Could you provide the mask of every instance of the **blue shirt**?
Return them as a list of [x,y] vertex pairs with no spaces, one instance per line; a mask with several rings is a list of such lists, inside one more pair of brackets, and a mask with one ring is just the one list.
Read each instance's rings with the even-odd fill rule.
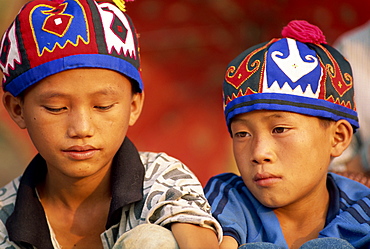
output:
[[[257,200],[247,188],[241,177],[231,173],[225,173],[216,176],[210,179],[205,188],[205,193],[212,207],[212,212],[214,216],[220,223],[226,236],[230,236],[236,239],[239,245],[254,242],[270,242],[282,247],[288,247],[286,242],[278,220],[272,209],[264,206]],[[329,208],[324,229],[320,233],[319,237],[335,237],[344,239],[357,248],[370,248],[370,189],[362,184],[344,177],[329,172],[327,183],[330,199]]]

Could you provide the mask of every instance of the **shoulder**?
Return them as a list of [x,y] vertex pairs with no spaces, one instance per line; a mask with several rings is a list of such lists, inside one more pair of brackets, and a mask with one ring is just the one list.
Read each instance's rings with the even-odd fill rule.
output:
[[149,152],[139,152],[140,157],[143,164],[146,168],[150,167],[154,164],[160,164],[156,166],[167,166],[176,163],[181,163],[179,160],[166,154],[167,153],[159,152],[161,153]]
[[238,208],[244,209],[244,206],[249,205],[252,207],[255,199],[247,188],[243,181],[241,177],[235,174],[231,173],[224,173],[213,177],[208,181],[204,189],[205,195],[213,209],[216,210],[214,214],[224,212],[224,210],[230,208],[234,210]]
[[339,175],[333,173],[329,173],[333,178],[339,190],[340,200],[340,213],[320,232],[320,236],[325,237],[336,237],[346,239],[350,238],[350,243],[356,248],[367,248],[370,244],[370,226],[369,222],[370,218],[370,189],[364,185],[360,183]]
[[13,212],[15,204],[19,186],[20,182],[20,177],[15,179],[0,189],[0,215],[1,231],[2,233],[5,228],[5,223],[8,218]]
[[1,210],[5,207],[9,205],[14,205],[18,191],[21,177],[18,177],[0,189],[0,206]]
[[370,188],[358,182],[342,176],[332,173],[328,173],[333,177],[334,181],[337,186],[339,190],[340,200],[340,208],[342,213],[339,215],[348,215],[355,220],[360,223],[369,223],[366,221],[370,220]]
[[237,183],[241,181],[243,181],[242,178],[234,173],[221,173],[223,174],[219,174],[210,178],[209,182],[218,181],[216,182],[221,182],[229,184],[233,184]]
[[[159,174],[168,173],[171,171],[176,170],[176,171],[180,170],[187,173],[192,174],[188,167],[184,165],[181,161],[162,152],[163,153],[145,152],[139,152],[140,157],[145,169],[146,173],[146,175],[150,173],[152,177]],[[184,177],[186,177],[185,174]]]
[[179,160],[164,153],[143,152],[139,152],[141,159],[145,169],[145,178],[144,183],[147,187],[152,186],[162,185],[167,187],[180,185],[185,187],[185,185],[190,186],[192,185],[198,189],[196,190],[202,190],[201,185],[199,181],[192,171],[185,165]]
[[205,187],[205,190],[206,194],[218,192],[223,191],[228,191],[232,189],[240,189],[244,187],[245,187],[245,185],[241,177],[233,173],[224,173],[217,175],[210,178]]
[[358,182],[343,176],[333,173],[329,173],[333,179],[340,192],[341,199],[342,198],[348,198],[352,200],[352,201],[356,201],[370,196],[370,188]]

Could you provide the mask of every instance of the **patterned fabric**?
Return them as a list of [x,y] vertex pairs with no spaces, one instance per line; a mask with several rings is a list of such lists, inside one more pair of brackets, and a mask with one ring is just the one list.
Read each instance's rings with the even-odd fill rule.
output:
[[336,121],[342,119],[347,120],[356,130],[359,125],[355,106],[354,97],[352,73],[350,65],[337,50],[324,43],[317,43],[325,41],[321,34],[311,33],[320,31],[317,27],[302,21],[292,21],[284,31],[289,37],[273,39],[269,42],[257,45],[244,51],[229,64],[226,73],[223,86],[224,110],[228,127],[233,117],[239,114],[261,109],[270,110],[288,111],[307,115],[328,118]]
[[369,80],[370,78],[370,63],[369,59],[370,51],[370,20],[364,24],[354,29],[349,31],[338,38],[338,40],[334,43],[334,47],[343,54],[350,63],[353,69],[353,74],[355,81],[355,98],[360,126],[364,129],[359,129],[362,141],[370,141],[370,114],[368,110],[368,101],[370,98],[370,90],[369,92],[370,84]]
[[[287,245],[278,220],[273,210],[262,205],[251,193],[245,185],[241,177],[231,173],[226,173],[214,177],[210,179],[205,188],[205,193],[212,207],[212,212],[215,218],[220,222],[223,229],[224,235],[235,238],[239,245],[247,243],[258,242],[269,242],[287,249]],[[330,197],[330,202],[325,227],[320,233],[319,237],[332,237],[344,239],[350,243],[356,248],[370,248],[370,189],[359,183],[344,177],[329,172],[327,185]]]
[[131,19],[112,3],[98,3],[92,0],[68,0],[60,1],[34,0],[24,6],[2,38],[1,44],[0,67],[3,72],[3,88],[15,96],[19,95],[22,91],[46,77],[59,72],[70,69],[84,67],[104,68],[114,70],[123,74],[133,80],[138,91],[142,91],[143,87],[140,72],[140,66],[137,36]]
[[[139,225],[149,223],[165,226],[175,222],[181,222],[194,224],[212,229],[218,234],[220,240],[222,236],[222,231],[220,226],[210,213],[210,207],[204,196],[202,186],[192,172],[179,161],[163,153],[138,152],[130,141],[126,139],[116,156],[112,168],[112,199],[107,224],[107,229],[101,236],[104,249],[112,248],[114,244],[122,234]],[[27,168],[23,176],[13,181],[0,190],[0,248],[27,248],[31,245],[35,248],[42,249],[59,248],[51,227],[48,224],[40,202],[36,193],[35,186],[45,178],[46,170],[45,162],[42,157],[37,155]]]

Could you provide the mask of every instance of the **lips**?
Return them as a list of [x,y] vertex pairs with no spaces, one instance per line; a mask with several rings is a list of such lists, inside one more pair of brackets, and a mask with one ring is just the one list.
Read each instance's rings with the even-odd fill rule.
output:
[[264,172],[265,173],[257,173],[253,178],[253,180],[258,186],[265,187],[271,186],[277,183],[282,180],[280,176],[276,176],[276,175]]
[[86,146],[72,146],[62,151],[66,156],[73,160],[86,160],[91,158],[101,149],[98,149],[94,147],[89,145],[84,145]]

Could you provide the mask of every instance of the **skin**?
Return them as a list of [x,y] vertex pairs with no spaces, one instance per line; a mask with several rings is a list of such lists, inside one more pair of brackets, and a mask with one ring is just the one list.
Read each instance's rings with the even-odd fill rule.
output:
[[[69,70],[55,74],[44,79],[28,89],[22,98],[14,97],[9,93],[5,91],[3,98],[4,105],[12,118],[20,128],[27,130],[36,148],[46,161],[48,169],[45,182],[37,187],[41,202],[59,243],[64,248],[103,248],[100,235],[105,229],[111,197],[110,186],[110,170],[113,158],[125,138],[129,126],[133,126],[141,113],[144,97],[142,93],[133,93],[130,81],[122,75],[114,71],[103,69],[85,69]],[[200,237],[204,233],[212,232],[213,236],[208,237],[210,242],[217,241],[216,235],[209,229],[198,227],[177,225],[174,234],[176,239],[182,242],[188,233],[193,233],[197,231],[200,241],[205,239]],[[179,243],[181,248],[191,248],[183,245]]]
[[[318,233],[324,227],[329,201],[329,195],[326,186],[326,179],[329,164],[333,157],[339,156],[348,146],[351,140],[353,131],[351,126],[345,119],[323,125],[323,121],[318,118],[294,113],[262,110],[238,115],[233,120],[231,126],[234,154],[238,168],[245,184],[255,197],[264,205],[273,209],[280,223],[284,236],[289,248],[299,248],[303,243],[318,237]],[[220,248],[237,248],[237,243],[232,237],[226,236]]]

